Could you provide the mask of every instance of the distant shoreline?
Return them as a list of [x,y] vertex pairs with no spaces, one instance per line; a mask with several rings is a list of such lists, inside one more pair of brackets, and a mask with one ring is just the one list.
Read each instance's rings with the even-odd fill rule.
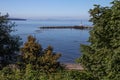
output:
[[12,20],[19,21],[26,21],[28,19],[24,19],[16,18],[8,18],[8,20]]

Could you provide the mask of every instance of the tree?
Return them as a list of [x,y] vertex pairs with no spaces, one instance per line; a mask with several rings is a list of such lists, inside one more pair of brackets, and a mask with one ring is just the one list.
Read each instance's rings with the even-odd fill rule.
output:
[[85,70],[90,73],[92,74],[95,79],[96,80],[116,80],[120,79],[120,45],[120,11],[120,0],[114,0],[111,7],[102,7],[99,5],[93,5],[95,6],[93,10],[92,8],[89,12],[91,16],[91,17],[90,21],[93,22],[94,27],[93,28],[90,32],[90,35],[89,40],[90,44],[88,45],[81,45],[81,50],[83,54],[82,55],[79,60],[82,65],[83,65]]
[[57,71],[57,69],[61,69],[62,68],[59,62],[58,61],[59,57],[60,59],[61,54],[57,53],[55,53],[53,52],[53,48],[50,46],[48,46],[43,52],[43,56],[39,58],[40,60],[38,61],[41,61],[40,64],[41,62],[40,66],[41,64],[41,69],[43,72],[47,72],[48,73]]
[[37,42],[36,43],[36,39],[32,36],[28,36],[28,40],[21,49],[22,55],[23,64],[24,62],[26,66],[27,65],[29,64],[32,65],[32,69],[37,70],[39,70],[43,72],[53,72],[57,70],[57,68],[61,67],[60,66],[59,62],[57,61],[60,57],[60,54],[53,53],[53,48],[50,46],[44,50],[43,50],[41,45]]
[[35,38],[32,36],[28,36],[28,40],[21,49],[23,62],[25,62],[25,64],[35,64],[37,60],[37,59],[42,52],[42,48],[40,44],[37,43]]
[[10,35],[12,34],[10,33],[14,31],[13,27],[15,27],[15,24],[11,22],[8,18],[9,17],[7,13],[7,15],[1,15],[0,13],[0,60],[1,66],[9,64],[12,62],[13,64],[13,58],[11,57],[14,57],[15,53],[17,53],[19,51],[20,41],[19,43],[20,38],[17,36]]

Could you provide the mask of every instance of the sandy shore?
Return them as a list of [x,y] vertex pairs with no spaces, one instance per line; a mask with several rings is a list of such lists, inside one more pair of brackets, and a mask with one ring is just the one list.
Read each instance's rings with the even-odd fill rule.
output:
[[83,68],[80,64],[74,63],[64,63],[62,64],[66,69],[71,70],[83,70]]

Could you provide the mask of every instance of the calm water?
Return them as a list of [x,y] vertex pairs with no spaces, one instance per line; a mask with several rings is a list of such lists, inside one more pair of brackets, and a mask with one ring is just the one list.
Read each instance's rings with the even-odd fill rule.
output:
[[[62,57],[60,59],[61,62],[70,63],[74,63],[76,58],[80,57],[81,53],[80,52],[80,44],[88,44],[87,40],[88,40],[89,35],[89,31],[88,30],[84,30],[68,29],[51,29],[43,30],[38,27],[45,26],[66,26],[71,25],[69,26],[75,25],[79,25],[80,23],[80,21],[36,21],[29,20],[25,21],[16,21],[17,26],[14,28],[18,30],[12,34],[17,35],[19,35],[22,39],[23,43],[24,42],[27,40],[27,36],[30,35],[32,35],[37,38],[38,42],[42,45],[43,48],[45,48],[49,45],[53,46],[54,47],[54,51],[62,54]],[[85,21],[85,25],[91,25],[90,23],[86,22]]]

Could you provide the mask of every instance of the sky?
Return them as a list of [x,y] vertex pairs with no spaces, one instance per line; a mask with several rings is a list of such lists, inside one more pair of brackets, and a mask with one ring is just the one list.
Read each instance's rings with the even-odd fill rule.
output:
[[110,4],[109,3],[113,0],[0,0],[0,13],[3,14],[9,13],[10,17],[18,18],[35,19],[89,19],[89,12],[88,14],[89,9],[93,8],[93,5],[96,4],[100,4],[102,6],[110,6]]

